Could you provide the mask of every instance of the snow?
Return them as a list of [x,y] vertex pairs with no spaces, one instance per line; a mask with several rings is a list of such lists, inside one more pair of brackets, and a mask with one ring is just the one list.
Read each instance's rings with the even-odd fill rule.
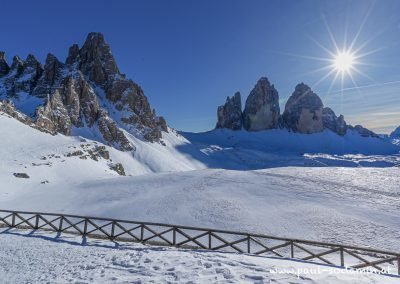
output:
[[0,245],[2,249],[0,260],[0,279],[15,283],[35,283],[39,282],[54,283],[182,283],[333,283],[398,283],[399,278],[326,266],[304,262],[270,257],[258,257],[241,254],[178,249],[137,244],[83,238],[71,235],[28,231],[22,230],[0,230]]
[[251,169],[261,169],[273,167],[292,166],[335,166],[356,167],[363,166],[380,167],[397,166],[400,161],[400,147],[384,139],[362,137],[354,131],[350,131],[344,136],[340,136],[328,130],[310,135],[290,132],[284,129],[276,129],[258,132],[234,131],[223,129],[218,129],[203,133],[180,133],[207,156],[208,160],[201,156],[196,157],[201,160],[209,167],[215,168],[238,169],[242,170]]
[[[400,203],[399,147],[383,139],[361,137],[353,132],[342,138],[328,131],[312,135],[304,135],[277,130],[254,133],[224,131],[218,130],[202,134],[184,133],[180,135],[173,130],[162,135],[165,145],[145,142],[127,133],[127,137],[136,147],[136,152],[122,152],[107,146],[111,159],[85,160],[66,154],[79,150],[83,151],[103,144],[77,136],[50,135],[31,128],[4,114],[0,114],[0,208],[14,210],[56,212],[156,222],[254,232],[279,236],[314,240],[400,251],[400,239],[395,237],[400,227],[399,211]],[[171,281],[182,282],[189,274],[199,281],[222,282],[257,282],[260,276],[265,283],[271,279],[285,283],[289,281],[304,283],[321,280],[325,283],[360,282],[327,273],[298,280],[293,273],[277,276],[267,272],[270,267],[295,267],[309,264],[231,254],[223,261],[224,254],[143,247],[131,244],[133,253],[128,253],[119,247],[115,249],[103,248],[103,241],[93,241],[96,245],[72,245],[69,240],[56,242],[47,237],[29,238],[17,235],[0,234],[0,240],[11,254],[22,255],[24,251],[28,251],[26,260],[21,256],[17,264],[0,267],[9,273],[7,277],[20,277],[11,282],[26,282],[23,277],[56,279],[59,274],[59,281],[122,282],[141,277],[145,282],[169,277],[168,267],[173,266],[176,270],[172,272]],[[122,163],[128,176],[123,178],[109,168],[110,163]],[[27,276],[13,273],[28,263],[34,265]],[[29,179],[15,178],[12,173],[28,173]],[[0,262],[7,263],[10,256],[2,252]],[[361,281],[379,281],[364,274]],[[208,269],[204,264],[209,257],[211,265]],[[249,266],[241,263],[242,259],[254,264]],[[140,270],[144,275],[131,276]],[[151,260],[152,264],[145,264],[146,257]],[[40,247],[49,247],[39,254]],[[47,273],[52,269],[59,273]]]
[[121,178],[104,178],[100,180],[84,180],[58,184],[50,180],[49,184],[29,186],[27,181],[14,179],[16,184],[12,190],[5,188],[1,189],[0,208],[7,209],[49,212],[60,212],[134,220],[157,222],[263,233],[268,235],[324,241],[396,251],[400,251],[400,239],[391,237],[397,235],[400,224],[398,216],[400,191],[397,185],[400,184],[399,169],[395,168],[280,168],[256,171],[202,170],[174,173],[154,174]]
[[44,103],[44,99],[29,95],[28,93],[24,92],[19,92],[16,97],[10,98],[14,104],[16,108],[17,109],[23,113],[29,116],[33,116],[38,106],[42,105]]

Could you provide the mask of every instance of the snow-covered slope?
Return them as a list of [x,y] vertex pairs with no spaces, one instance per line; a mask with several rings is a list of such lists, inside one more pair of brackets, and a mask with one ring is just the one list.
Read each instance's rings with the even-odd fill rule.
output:
[[[164,139],[165,146],[158,143],[146,143],[128,134],[127,135],[135,144],[139,150],[134,157],[131,152],[122,152],[97,142],[75,136],[66,136],[59,134],[54,136],[36,130],[10,117],[4,113],[0,113],[0,155],[1,159],[0,168],[0,181],[2,187],[13,187],[17,184],[24,184],[34,188],[42,182],[58,184],[80,182],[84,180],[96,180],[114,176],[118,174],[110,168],[117,163],[121,163],[125,169],[126,175],[136,175],[154,172],[169,171],[191,170],[203,167],[201,163],[177,151],[175,147],[190,144],[185,138],[172,132],[165,134]],[[105,148],[109,153],[110,159],[99,157],[95,160],[90,158],[90,153],[100,146]],[[27,173],[31,179],[16,179],[12,173]],[[193,146],[191,151],[198,151]]]
[[276,129],[256,132],[238,131],[233,131],[226,129],[217,129],[209,132],[199,133],[180,133],[213,160],[207,165],[214,168],[241,169],[258,169],[281,166],[348,166],[353,167],[364,166],[381,167],[398,165],[400,160],[400,147],[386,140],[372,137],[362,137],[359,133],[349,130],[345,136],[340,136],[328,130],[319,133],[309,134],[303,134],[290,132],[285,129]]
[[326,241],[400,251],[400,239],[392,237],[398,234],[400,223],[398,216],[400,193],[399,189],[400,177],[398,168],[308,168],[288,167],[256,171],[200,170],[177,173],[152,174],[132,177],[103,178],[95,180],[81,175],[81,180],[72,179],[61,182],[51,181],[47,184],[31,184],[27,181],[14,179],[13,183],[0,189],[0,208],[29,211],[62,212],[134,220],[138,220],[256,232],[279,236]]
[[[1,113],[0,118],[0,208],[26,210],[64,212],[87,215],[95,215],[200,226],[253,231],[277,235],[348,243],[400,250],[400,244],[397,239],[386,237],[395,235],[400,227],[397,216],[400,193],[396,185],[400,184],[398,167],[400,159],[399,155],[334,155],[335,145],[340,142],[364,149],[365,154],[390,153],[398,151],[398,147],[379,139],[347,135],[342,138],[330,132],[310,135],[304,135],[275,130],[256,133],[217,131],[200,134],[184,134],[189,140],[171,131],[162,135],[165,144],[144,142],[127,133],[127,137],[138,149],[134,157],[131,152],[123,152],[94,141],[77,137],[45,134]],[[124,166],[126,174],[136,177],[121,177],[112,169],[118,162]],[[95,150],[102,146],[110,154],[105,158]],[[258,171],[230,171],[225,169],[258,169],[271,168]],[[27,173],[31,178],[16,178],[13,173]],[[308,149],[312,152],[327,152],[331,154],[304,154]],[[325,167],[330,166],[358,166],[354,168]]]
[[[331,132],[309,135],[303,135],[275,130],[256,133],[217,131],[200,134],[184,133],[184,137],[172,131],[163,134],[163,144],[145,142],[126,132],[126,138],[138,148],[134,156],[129,152],[123,152],[94,141],[77,136],[52,135],[40,132],[1,112],[0,117],[0,208],[30,211],[60,212],[170,223],[264,233],[273,235],[349,244],[400,251],[400,241],[396,236],[400,227],[398,215],[400,200],[400,179],[398,147],[379,139],[347,135],[341,138]],[[198,270],[208,275],[200,274],[198,280],[234,275],[234,281],[245,281],[248,274],[250,281],[257,282],[260,274],[253,275],[254,269],[238,262],[236,268],[212,275],[200,266]],[[166,249],[155,266],[164,265],[167,257],[188,257],[177,277],[193,272],[183,267],[198,257],[197,252],[192,254]],[[13,246],[13,241],[19,244],[19,239],[3,244],[12,253],[21,254],[20,246]],[[352,154],[340,155],[334,154],[340,142],[348,149],[353,149]],[[127,177],[120,177],[112,167],[119,163],[123,164]],[[110,281],[123,281],[124,270],[117,274],[109,272]],[[47,246],[45,259],[51,259],[52,254],[57,255],[58,248]],[[119,267],[118,261],[109,263],[105,261],[98,266]],[[76,274],[76,278],[94,277],[90,268],[88,273]],[[167,277],[158,272],[146,272],[149,277]],[[267,267],[276,267],[276,260],[269,262],[258,264]],[[30,178],[16,178],[13,173],[27,173]],[[327,279],[326,273],[320,278],[303,278],[304,281]],[[288,273],[284,279],[295,279],[294,273]],[[75,260],[75,251],[67,256]],[[222,266],[218,260],[211,267]],[[57,269],[62,264],[56,263],[51,268]],[[264,279],[280,280],[266,275]],[[39,247],[44,245],[39,242],[32,245]],[[138,271],[130,265],[128,271]],[[75,279],[64,273],[65,279]],[[244,256],[234,256],[240,258],[257,259]],[[43,274],[29,274],[34,278]],[[210,263],[213,257],[219,257],[210,253]],[[23,251],[29,251],[26,246],[22,246]],[[227,260],[232,264],[238,260]],[[348,278],[334,278],[341,281]],[[17,265],[9,269],[19,269]],[[81,247],[76,253],[80,255]],[[35,251],[30,256],[34,257]]]
[[2,253],[0,259],[0,279],[9,283],[160,283],[285,283],[325,283],[329,284],[356,283],[398,283],[399,279],[395,277],[357,272],[334,267],[276,258],[258,257],[240,254],[189,250],[181,250],[163,247],[150,247],[139,244],[119,243],[103,240],[83,239],[79,237],[68,235],[55,236],[57,234],[16,230],[11,230],[5,233],[0,232],[0,243]]

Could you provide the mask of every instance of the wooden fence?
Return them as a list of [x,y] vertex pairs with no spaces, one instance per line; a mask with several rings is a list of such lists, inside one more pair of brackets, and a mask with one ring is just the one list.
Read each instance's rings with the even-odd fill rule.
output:
[[183,226],[146,222],[142,222],[95,217],[80,216],[64,214],[45,213],[4,210],[0,210],[0,226],[14,228],[20,228],[37,230],[41,229],[76,234],[86,236],[115,240],[141,242],[145,244],[164,245],[182,248],[189,248],[219,251],[226,251],[256,255],[283,257],[355,269],[364,269],[376,273],[400,275],[400,253],[346,245],[287,238],[283,238],[258,234]]

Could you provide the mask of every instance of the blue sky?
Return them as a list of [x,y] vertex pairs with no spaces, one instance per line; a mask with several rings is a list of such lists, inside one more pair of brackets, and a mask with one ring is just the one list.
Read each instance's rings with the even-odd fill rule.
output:
[[[71,43],[82,44],[88,32],[95,31],[102,32],[110,45],[121,71],[141,85],[157,113],[164,116],[172,127],[187,131],[204,131],[214,128],[216,120],[216,108],[237,91],[241,91],[243,103],[257,80],[262,76],[267,76],[277,89],[281,99],[281,110],[298,82],[308,83],[322,99],[324,104],[345,115],[345,119],[352,124],[360,123],[378,132],[389,132],[400,124],[400,1],[395,0],[325,1],[258,0],[244,1],[228,0],[190,1],[186,0],[106,1],[7,1],[2,1],[1,32],[0,50],[6,51],[8,60],[15,54],[23,57],[32,52],[43,62],[48,52],[55,54],[60,60],[64,60]],[[358,54],[365,54],[356,66],[363,75],[352,71],[355,83],[346,75],[342,86],[341,80],[331,85],[334,74],[319,82],[331,69],[316,71],[329,63],[316,58],[328,59],[332,57],[322,46],[335,53],[333,37],[340,49],[349,45],[356,38],[353,50],[362,47]]]

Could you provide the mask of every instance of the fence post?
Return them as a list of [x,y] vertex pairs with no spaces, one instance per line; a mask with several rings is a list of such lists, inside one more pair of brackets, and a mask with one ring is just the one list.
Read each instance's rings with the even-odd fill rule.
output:
[[340,252],[341,266],[344,267],[345,266],[344,263],[344,248],[342,247],[340,247]]
[[113,240],[115,235],[115,221],[112,222],[111,231],[111,240]]
[[143,243],[144,237],[144,224],[141,224],[141,239],[140,239]]
[[207,232],[210,234],[208,234],[209,238],[209,241],[208,246],[209,244],[209,249],[212,249],[212,238],[211,231]]
[[400,275],[400,256],[399,254],[397,259],[398,269],[398,275]]
[[250,235],[247,235],[247,252],[250,253],[251,253],[250,239]]
[[292,239],[290,243],[291,247],[291,258],[294,258],[294,242]]
[[87,230],[88,220],[86,217],[84,220],[84,230],[83,235],[86,236],[87,234]]
[[61,232],[62,232],[63,222],[63,218],[65,217],[61,216],[60,220],[59,227],[58,231]]
[[176,227],[173,227],[173,246],[176,246]]
[[38,229],[39,225],[39,216],[40,215],[36,214],[35,225],[35,229]]
[[15,213],[13,213],[12,216],[12,227],[15,227]]

